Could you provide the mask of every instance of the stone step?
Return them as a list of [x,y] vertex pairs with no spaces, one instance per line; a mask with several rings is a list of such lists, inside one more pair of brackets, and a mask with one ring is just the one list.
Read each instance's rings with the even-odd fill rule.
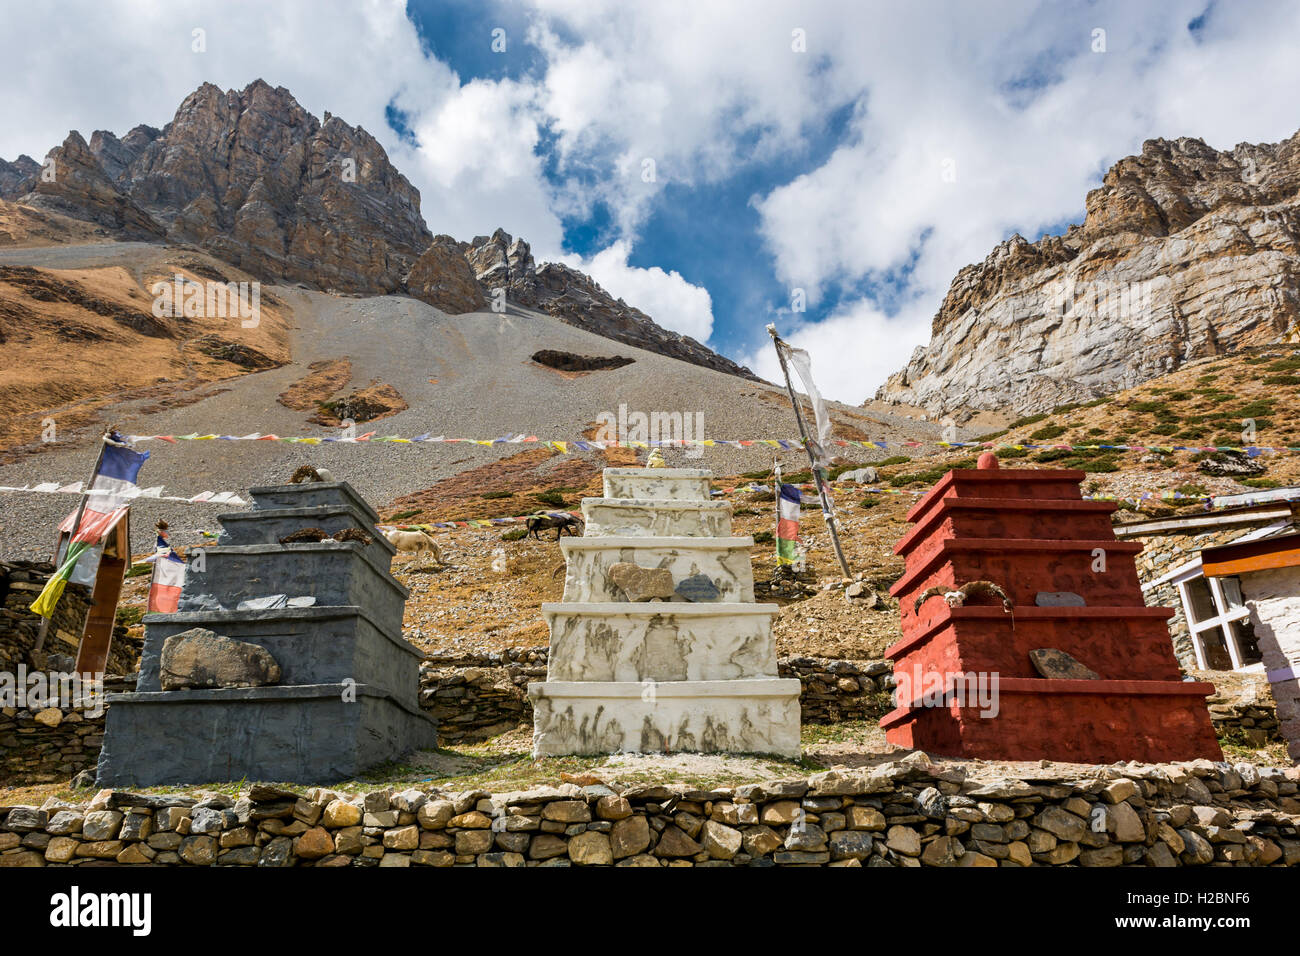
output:
[[437,744],[437,723],[410,700],[364,683],[348,683],[132,693],[110,696],[103,749],[99,752],[97,785],[118,788],[207,783],[245,779],[319,785],[350,779],[378,763],[394,760],[415,749],[433,749]]
[[[750,552],[754,541],[749,537],[664,537],[607,536],[562,539],[560,547],[566,558],[565,602],[615,602],[627,600],[626,594],[609,576],[609,568],[616,563],[631,563],[643,568],[668,569],[675,589],[689,578],[695,578],[682,590],[698,593],[690,584],[703,584],[706,591],[710,582],[717,592],[715,601],[750,602],[754,600],[753,576]],[[682,600],[701,601],[699,597],[678,597]]]
[[200,611],[145,615],[146,636],[141,655],[137,689],[142,692],[160,691],[160,665],[162,646],[168,637],[191,628],[205,628],[217,634],[265,648],[282,667],[281,685],[324,684],[350,680],[386,689],[406,701],[418,698],[418,672],[423,653],[400,637],[399,632],[385,631],[372,619],[368,610],[358,607],[314,607],[250,611]]
[[239,602],[278,594],[316,597],[315,606],[362,606],[370,609],[381,629],[400,632],[405,599],[410,592],[393,578],[385,565],[372,559],[359,542],[328,542],[278,545],[211,546],[202,549],[204,571],[199,571],[193,551],[177,611],[235,610]]
[[662,682],[653,684],[618,682],[577,682],[551,681],[528,685],[535,713],[534,750],[535,755],[690,752],[768,753],[797,758],[800,752],[800,682],[796,679],[767,678],[744,680]]
[[373,508],[364,500],[347,481],[330,482],[307,482],[292,484],[252,487],[250,491],[254,511],[304,508],[325,505],[339,507],[351,506],[368,518],[371,524],[377,524],[379,519]]
[[732,506],[730,502],[655,500],[616,498],[585,498],[582,503],[586,537],[628,536],[651,537],[731,537]]
[[223,528],[217,544],[224,545],[278,544],[281,538],[306,528],[318,528],[331,533],[350,528],[363,532],[372,538],[370,545],[365,546],[371,557],[381,563],[392,558],[397,551],[369,519],[369,515],[350,504],[338,505],[319,505],[301,508],[269,509],[221,514],[217,518]]
[[550,630],[548,681],[719,681],[778,676],[772,621],[780,607],[774,604],[732,603],[694,604],[671,602],[621,603],[550,603],[541,605]]
[[711,471],[699,469],[660,468],[605,468],[603,474],[604,497],[655,500],[687,500],[710,501],[710,483],[712,476]]

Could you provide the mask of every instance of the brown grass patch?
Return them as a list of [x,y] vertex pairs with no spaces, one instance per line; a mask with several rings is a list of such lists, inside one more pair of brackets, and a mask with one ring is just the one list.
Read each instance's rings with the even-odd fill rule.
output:
[[345,421],[350,421],[358,425],[379,420],[407,409],[409,405],[392,385],[373,380],[370,384],[336,400],[322,403],[318,412],[310,417],[308,421],[327,426],[339,426]]
[[[0,372],[0,404],[8,413],[0,422],[0,449],[34,454],[54,446],[41,442],[45,418],[53,419],[59,443],[72,438],[79,429],[98,421],[98,410],[110,403],[145,397],[166,399],[208,383],[248,373],[250,361],[262,368],[288,360],[286,310],[262,303],[260,325],[246,330],[234,319],[156,317],[152,314],[153,296],[146,290],[164,274],[146,277],[143,287],[126,268],[114,267],[79,270],[51,270],[17,267],[0,267],[0,337],[6,360]],[[180,267],[170,262],[163,266],[172,275]]]
[[277,397],[278,402],[288,408],[299,411],[313,410],[348,384],[351,378],[352,369],[349,357],[315,361],[308,366],[309,374],[295,382]]

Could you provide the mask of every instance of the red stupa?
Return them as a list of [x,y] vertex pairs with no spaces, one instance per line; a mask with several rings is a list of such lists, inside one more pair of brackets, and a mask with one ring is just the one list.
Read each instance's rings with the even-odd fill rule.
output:
[[[977,469],[949,471],[907,514],[915,526],[894,548],[905,558],[905,574],[890,590],[900,601],[903,638],[885,653],[893,660],[899,706],[880,721],[890,743],[945,755],[1008,760],[1044,759],[1094,763],[1222,758],[1205,702],[1214,685],[1182,681],[1166,625],[1173,609],[1145,607],[1134,561],[1142,544],[1116,541],[1109,522],[1114,503],[1083,500],[1078,486],[1085,472],[1068,470],[1001,470],[994,455],[984,454]],[[1031,650],[1064,651],[1098,679],[1044,678],[1031,661]],[[977,580],[997,585],[1011,601],[1010,612],[992,589],[976,584],[966,598],[929,595],[916,610],[917,598],[936,585],[950,592]]]

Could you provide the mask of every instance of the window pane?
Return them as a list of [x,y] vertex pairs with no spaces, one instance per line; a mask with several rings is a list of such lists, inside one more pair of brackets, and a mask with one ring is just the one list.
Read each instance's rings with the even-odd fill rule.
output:
[[1193,621],[1200,622],[1218,616],[1218,611],[1215,605],[1213,595],[1204,577],[1197,577],[1186,582],[1184,586],[1191,606],[1190,610]]
[[1232,670],[1232,662],[1225,643],[1221,627],[1212,627],[1198,633],[1195,638],[1200,641],[1202,646],[1207,669],[1212,670]]
[[1223,594],[1229,608],[1232,609],[1240,608],[1244,606],[1239,578],[1235,577],[1224,577],[1219,579]]
[[1231,622],[1229,626],[1235,640],[1239,658],[1243,666],[1260,662],[1262,658],[1255,636],[1252,622],[1247,618]]

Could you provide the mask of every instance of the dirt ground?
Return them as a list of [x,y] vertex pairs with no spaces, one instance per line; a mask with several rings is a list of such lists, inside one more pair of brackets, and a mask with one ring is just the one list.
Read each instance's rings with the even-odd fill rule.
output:
[[[481,743],[416,752],[402,762],[381,766],[357,779],[330,786],[341,793],[357,793],[382,787],[502,792],[571,782],[583,785],[598,782],[627,786],[639,784],[685,784],[705,789],[771,780],[798,779],[829,768],[867,768],[894,761],[918,762],[980,783],[1013,778],[1030,782],[1092,779],[1117,769],[1049,761],[989,761],[933,757],[922,752],[894,747],[884,741],[883,733],[874,723],[847,722],[833,725],[804,725],[802,733],[803,752],[799,759],[739,754],[618,754],[602,757],[531,758],[531,729],[523,727]],[[41,805],[48,797],[77,801],[86,800],[96,791],[94,787],[79,790],[58,783],[0,789],[0,803]],[[1281,748],[1256,751],[1225,750],[1226,759],[1264,766],[1291,766]],[[239,781],[184,788],[188,791],[238,793],[253,781]],[[141,792],[162,792],[176,789],[158,786]],[[301,793],[306,786],[286,785]]]

